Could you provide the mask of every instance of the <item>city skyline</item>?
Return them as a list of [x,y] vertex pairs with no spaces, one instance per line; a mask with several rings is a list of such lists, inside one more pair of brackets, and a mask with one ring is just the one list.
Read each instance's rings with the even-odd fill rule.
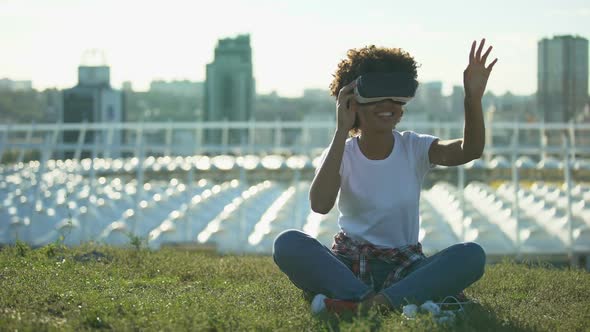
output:
[[0,64],[0,76],[16,80],[32,80],[34,88],[41,90],[52,87],[63,89],[76,85],[76,69],[85,50],[96,48],[104,50],[111,70],[113,86],[119,89],[123,81],[131,81],[135,90],[147,90],[151,81],[183,79],[205,82],[205,66],[213,60],[215,45],[219,39],[249,34],[251,39],[254,76],[258,95],[276,91],[280,96],[300,97],[305,89],[327,89],[337,64],[346,55],[346,50],[371,44],[390,47],[400,47],[410,52],[421,65],[417,72],[420,82],[443,81],[443,94],[449,95],[453,85],[462,85],[462,73],[467,64],[467,58],[471,41],[486,37],[486,44],[495,46],[490,57],[499,59],[488,85],[488,90],[499,96],[508,91],[517,95],[529,95],[536,92],[537,44],[539,40],[565,34],[590,38],[590,6],[582,1],[569,1],[558,4],[548,1],[499,2],[483,11],[470,8],[466,1],[423,4],[403,4],[404,11],[398,16],[402,1],[373,1],[358,9],[352,1],[328,1],[318,5],[308,1],[295,2],[259,0],[248,2],[220,1],[199,7],[190,2],[176,1],[144,3],[129,0],[121,4],[109,0],[101,2],[62,0],[50,2],[0,0],[0,44],[4,59]]

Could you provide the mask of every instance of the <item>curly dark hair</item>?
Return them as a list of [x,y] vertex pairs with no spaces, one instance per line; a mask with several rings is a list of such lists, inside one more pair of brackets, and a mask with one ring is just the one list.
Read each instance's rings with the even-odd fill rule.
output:
[[[347,58],[343,59],[338,65],[336,71],[333,75],[333,79],[330,85],[330,89],[331,95],[337,98],[340,89],[354,80],[360,75],[371,72],[406,72],[412,75],[417,84],[417,69],[419,65],[409,53],[400,48],[396,48],[376,47],[375,44],[358,49],[350,49],[347,53]],[[360,134],[360,124],[357,116],[349,135],[354,136]]]

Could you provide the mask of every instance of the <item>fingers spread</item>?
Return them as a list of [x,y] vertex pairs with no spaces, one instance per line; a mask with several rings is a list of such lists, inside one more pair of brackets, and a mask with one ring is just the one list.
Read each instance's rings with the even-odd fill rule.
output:
[[476,55],[476,60],[479,62],[481,58],[481,52],[483,47],[485,43],[485,39],[486,38],[482,39],[480,46],[478,48]]
[[492,45],[491,47],[490,45],[486,52],[481,59],[482,63],[485,65],[486,60],[488,56],[492,49]]
[[473,63],[474,61],[474,56],[476,41],[472,41],[474,42],[472,43],[469,57],[469,64]]
[[491,71],[493,67],[498,60],[498,58],[496,58],[486,69],[489,71]]

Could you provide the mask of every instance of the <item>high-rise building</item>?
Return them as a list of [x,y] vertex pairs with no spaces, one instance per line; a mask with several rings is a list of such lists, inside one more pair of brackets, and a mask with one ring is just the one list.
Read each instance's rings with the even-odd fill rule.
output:
[[[63,122],[68,123],[86,122],[90,123],[101,122],[111,122],[116,123],[125,121],[124,105],[122,92],[111,88],[110,81],[110,67],[103,63],[89,65],[83,64],[78,67],[78,84],[74,87],[63,91]],[[117,148],[123,141],[123,137],[120,131],[115,130],[111,132],[107,131],[103,132],[87,131],[84,138],[85,143],[95,143],[102,147],[110,147],[111,157],[119,157],[120,153]],[[79,131],[64,131],[62,141],[67,144],[74,144],[78,142]],[[81,157],[90,156],[87,152]],[[71,157],[71,152],[64,157]]]
[[575,121],[578,116],[583,112],[585,102],[588,98],[588,40],[578,36],[563,35],[565,36],[556,36],[551,39],[545,38],[538,42],[538,72],[537,103],[545,122],[567,122],[571,120]]
[[205,120],[210,121],[221,121],[225,119],[229,121],[247,121],[251,118],[255,91],[255,85],[252,70],[250,35],[241,35],[235,38],[220,39],[215,49],[215,60],[206,66],[205,108]]
[[[220,39],[215,49],[215,57],[213,62],[207,65],[206,69],[204,121],[248,121],[252,118],[255,93],[255,84],[252,67],[252,53],[249,35],[241,35],[233,38]],[[209,143],[245,143],[246,133],[233,132],[227,137],[227,141],[223,142],[222,132],[210,131],[206,133],[206,138]]]

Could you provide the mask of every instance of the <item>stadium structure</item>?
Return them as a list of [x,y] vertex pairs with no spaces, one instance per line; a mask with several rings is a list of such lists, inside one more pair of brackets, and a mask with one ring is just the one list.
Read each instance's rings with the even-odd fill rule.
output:
[[[0,125],[0,245],[14,244],[18,239],[36,247],[59,241],[72,246],[90,241],[112,245],[129,245],[131,237],[143,239],[148,247],[156,249],[166,245],[186,245],[210,247],[224,253],[247,253],[270,254],[275,235],[288,228],[302,229],[330,248],[337,227],[338,210],[336,206],[325,216],[310,210],[308,192],[320,154],[329,143],[334,129],[332,122],[250,122],[155,123],[71,123],[16,125]],[[420,204],[420,240],[427,256],[458,242],[473,241],[482,245],[491,260],[506,256],[569,260],[588,267],[590,246],[590,124],[544,124],[494,123],[486,128],[486,147],[482,158],[458,167],[435,167],[425,179]],[[404,123],[405,129],[434,134],[443,139],[462,137],[462,124]],[[206,131],[218,131],[219,142],[206,141]],[[560,136],[560,145],[548,145],[547,135]],[[233,145],[232,134],[248,138]],[[77,140],[63,142],[64,132]]]

